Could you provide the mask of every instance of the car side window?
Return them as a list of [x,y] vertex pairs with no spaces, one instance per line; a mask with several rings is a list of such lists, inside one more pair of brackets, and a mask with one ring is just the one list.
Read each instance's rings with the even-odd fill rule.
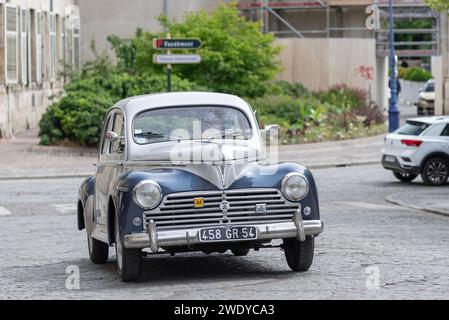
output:
[[449,137],[449,123],[445,128],[441,134],[442,135],[440,136]]
[[[125,132],[123,116],[121,113],[116,113],[114,117],[113,126],[112,131],[118,135],[118,136],[123,137]],[[119,139],[119,140],[112,142],[110,146],[110,153],[114,155],[120,154],[117,158],[121,159],[123,158],[124,146],[124,141],[123,139]]]
[[110,130],[111,124],[111,120],[112,116],[110,115],[109,115],[106,120],[103,132],[103,137],[101,137],[102,141],[101,151],[101,155],[107,154],[108,152],[109,147],[110,143],[104,138],[104,134],[108,131]]
[[423,134],[423,136],[436,137],[440,136],[441,135],[444,128],[444,124],[435,124],[437,125],[430,126]]

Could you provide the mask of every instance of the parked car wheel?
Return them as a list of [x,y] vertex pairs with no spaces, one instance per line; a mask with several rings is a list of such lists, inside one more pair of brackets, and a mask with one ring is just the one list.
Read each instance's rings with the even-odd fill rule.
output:
[[95,264],[103,264],[107,262],[109,253],[109,245],[96,239],[91,236],[92,235],[87,234],[88,245],[89,253],[90,260]]
[[296,238],[284,239],[284,250],[287,262],[292,271],[297,272],[303,272],[308,270],[312,264],[314,255],[314,237],[306,237],[306,242],[299,242]]
[[117,271],[123,281],[128,282],[138,281],[141,273],[141,259],[142,253],[141,249],[127,249],[124,245],[123,238],[120,234],[120,230],[118,222],[118,218],[116,216],[115,221],[115,237],[116,259]]
[[403,172],[395,171],[393,173],[395,177],[399,180],[403,182],[410,182],[416,179],[417,175],[412,174]]
[[234,248],[230,250],[232,251],[230,252],[232,252],[234,256],[245,256],[249,253],[250,249],[251,248]]
[[435,186],[441,186],[445,185],[448,179],[449,175],[449,161],[443,158],[439,157],[435,157],[426,161],[426,162],[423,168],[422,175],[423,180],[426,185]]

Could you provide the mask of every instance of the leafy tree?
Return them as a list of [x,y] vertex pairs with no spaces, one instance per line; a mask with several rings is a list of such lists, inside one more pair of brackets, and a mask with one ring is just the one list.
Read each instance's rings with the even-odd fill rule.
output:
[[424,0],[429,6],[436,10],[440,11],[445,10],[449,10],[449,1],[447,0]]
[[[274,45],[274,37],[270,34],[264,34],[260,32],[260,23],[247,21],[239,12],[235,4],[222,4],[217,10],[210,14],[203,11],[188,13],[181,22],[171,21],[161,16],[160,21],[174,38],[198,38],[202,40],[203,46],[198,52],[202,58],[202,62],[198,65],[175,65],[172,71],[180,77],[210,88],[215,91],[253,97],[264,94],[267,88],[267,81],[272,80],[280,70],[280,64],[276,57],[283,48]],[[152,47],[152,40],[157,37],[162,37],[166,35],[144,32],[139,29],[132,41],[125,41],[114,36],[108,37],[118,58],[118,66],[130,73],[162,73],[163,67],[152,64],[152,56],[155,52]]]

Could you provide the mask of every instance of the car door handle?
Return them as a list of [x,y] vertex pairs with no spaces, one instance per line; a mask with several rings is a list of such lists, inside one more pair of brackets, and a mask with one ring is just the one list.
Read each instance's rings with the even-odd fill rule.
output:
[[117,167],[123,167],[124,163],[123,162],[119,162],[114,166]]

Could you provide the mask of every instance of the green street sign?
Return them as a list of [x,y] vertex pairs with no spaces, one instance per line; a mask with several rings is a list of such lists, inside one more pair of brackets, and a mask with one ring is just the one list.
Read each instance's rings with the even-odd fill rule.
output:
[[154,39],[153,42],[153,48],[157,50],[174,50],[178,49],[182,50],[193,49],[197,49],[201,48],[202,42],[198,39]]

